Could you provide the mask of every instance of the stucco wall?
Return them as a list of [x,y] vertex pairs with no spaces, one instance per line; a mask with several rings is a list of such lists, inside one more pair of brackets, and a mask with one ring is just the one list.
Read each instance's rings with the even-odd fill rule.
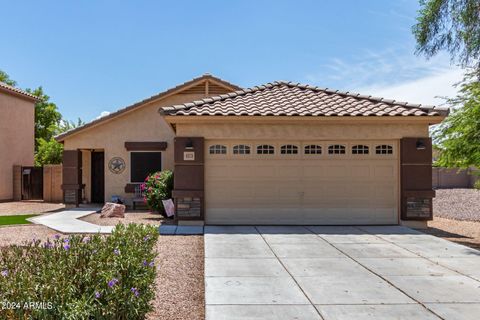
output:
[[320,121],[301,121],[295,124],[289,123],[266,124],[261,121],[254,121],[239,123],[230,122],[226,123],[205,124],[195,123],[181,123],[177,124],[177,136],[201,136],[207,139],[269,139],[312,140],[316,139],[327,140],[356,139],[365,140],[374,139],[399,139],[403,137],[428,137],[428,125],[419,123],[420,124],[390,124],[381,122],[364,124],[348,124],[330,123],[326,121],[318,120]]
[[[162,169],[173,169],[173,144],[174,132],[158,112],[159,108],[203,98],[202,94],[177,94],[144,106],[103,123],[95,127],[90,128],[69,137],[64,142],[65,150],[80,149],[86,149],[82,153],[82,181],[86,185],[85,192],[87,201],[91,200],[90,170],[90,150],[104,150],[105,154],[105,200],[109,201],[112,195],[119,195],[123,197],[132,197],[124,192],[125,185],[130,182],[130,153],[125,148],[125,141],[167,141],[167,150],[162,153]],[[124,159],[126,164],[125,170],[119,174],[115,174],[109,171],[107,162],[114,157],[120,157]]]
[[0,92],[0,183],[0,200],[13,199],[13,166],[16,165],[30,166],[34,164],[34,102],[25,100],[2,92]]

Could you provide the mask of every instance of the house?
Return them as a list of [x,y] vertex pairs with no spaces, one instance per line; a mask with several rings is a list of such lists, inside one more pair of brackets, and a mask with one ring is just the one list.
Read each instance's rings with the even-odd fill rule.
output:
[[179,223],[235,224],[319,224],[338,225],[361,224],[405,224],[423,227],[432,216],[432,152],[428,129],[430,125],[440,123],[448,113],[448,109],[414,104],[287,82],[275,82],[245,90],[211,75],[204,75],[105,117],[56,137],[65,146],[64,175],[65,199],[76,203],[84,196],[89,202],[102,202],[116,195],[127,198],[148,172],[164,169],[173,169],[175,174],[174,196]]
[[[13,179],[14,175],[13,170],[14,166],[33,166],[34,162],[34,134],[35,126],[34,122],[35,104],[37,101],[37,97],[19,89],[0,82],[0,123],[0,144],[1,148],[0,155],[0,201],[10,201],[14,199],[19,200],[21,192],[21,190],[14,190],[13,184]],[[22,185],[18,182],[18,186]]]

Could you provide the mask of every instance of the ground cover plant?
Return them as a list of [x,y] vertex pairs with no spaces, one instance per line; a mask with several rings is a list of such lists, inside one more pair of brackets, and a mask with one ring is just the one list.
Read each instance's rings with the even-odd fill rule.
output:
[[0,216],[0,226],[9,225],[13,225],[28,224],[32,223],[26,219],[36,216],[31,214],[29,215],[16,215]]
[[116,226],[111,236],[94,235],[90,236],[75,235],[67,237],[56,236],[45,242],[34,239],[22,246],[11,246],[0,248],[0,319],[144,319],[146,314],[151,310],[150,302],[155,296],[154,282],[156,274],[155,261],[155,246],[158,236],[157,227],[131,224]]

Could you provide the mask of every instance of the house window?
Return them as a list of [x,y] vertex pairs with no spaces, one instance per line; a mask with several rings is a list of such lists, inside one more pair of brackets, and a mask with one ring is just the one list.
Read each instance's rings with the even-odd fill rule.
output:
[[304,153],[308,155],[313,154],[322,154],[322,147],[319,145],[306,145],[304,148]]
[[246,145],[235,145],[233,148],[233,154],[250,154],[250,146]]
[[369,154],[369,147],[365,145],[354,145],[352,148],[352,154]]
[[139,183],[144,182],[146,177],[150,174],[162,170],[161,162],[162,162],[161,152],[131,152],[131,183]]
[[389,154],[393,154],[393,147],[390,145],[377,145],[375,149],[376,154],[383,155]]
[[281,146],[281,154],[298,154],[298,147],[294,145],[285,145]]
[[227,154],[227,147],[223,145],[218,145],[219,144],[215,145],[211,145],[209,148],[209,154]]
[[274,154],[274,146],[270,145],[261,145],[257,146],[257,154]]
[[328,154],[344,154],[346,153],[346,149],[344,145],[341,145],[337,144],[335,145],[330,145],[328,148]]

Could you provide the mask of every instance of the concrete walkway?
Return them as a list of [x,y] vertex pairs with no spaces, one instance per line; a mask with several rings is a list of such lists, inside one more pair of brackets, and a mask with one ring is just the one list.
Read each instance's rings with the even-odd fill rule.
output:
[[79,233],[83,234],[88,233],[96,233],[109,234],[113,231],[113,226],[101,226],[77,219],[96,212],[100,208],[75,208],[47,215],[31,218],[29,220],[34,223],[43,225],[60,232],[65,233]]
[[371,227],[251,227],[247,226],[239,227],[206,226],[205,231],[205,283],[206,319],[323,319],[327,320],[402,319],[452,319],[469,320],[477,319],[480,312],[480,252],[442,239],[399,226]]

